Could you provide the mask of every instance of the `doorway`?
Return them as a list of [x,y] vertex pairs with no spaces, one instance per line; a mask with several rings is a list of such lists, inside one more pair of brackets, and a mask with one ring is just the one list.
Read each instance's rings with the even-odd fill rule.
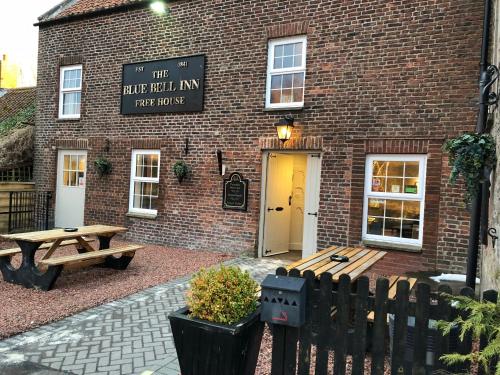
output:
[[87,157],[87,151],[65,150],[60,150],[58,154],[56,195],[55,226],[60,228],[69,227],[78,227],[84,225],[85,191],[86,187]]
[[275,256],[279,254],[287,260],[299,259],[311,255],[317,251],[317,227],[319,200],[321,154],[317,153],[289,152],[265,152],[263,156],[263,168],[261,214],[260,225],[259,256]]

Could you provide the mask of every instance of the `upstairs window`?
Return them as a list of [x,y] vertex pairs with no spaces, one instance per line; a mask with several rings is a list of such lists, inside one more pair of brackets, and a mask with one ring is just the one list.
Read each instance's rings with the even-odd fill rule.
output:
[[267,79],[266,102],[266,108],[301,108],[304,104],[304,95],[306,64],[306,54],[307,40],[306,36],[278,39],[269,40]]
[[368,155],[366,162],[366,170],[363,235],[364,240],[398,243],[404,245],[422,245],[425,189],[426,155]]
[[80,118],[81,97],[82,83],[82,65],[76,65],[70,66],[61,67],[60,74],[59,110],[59,118],[64,119],[76,119]]
[[160,150],[134,150],[132,153],[132,158],[131,179],[129,205],[129,212],[157,215],[157,206],[159,186]]

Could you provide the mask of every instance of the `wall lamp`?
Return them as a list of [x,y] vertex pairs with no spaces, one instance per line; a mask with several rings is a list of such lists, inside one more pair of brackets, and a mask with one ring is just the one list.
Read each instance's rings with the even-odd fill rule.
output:
[[290,115],[286,115],[275,124],[277,132],[278,138],[282,143],[284,143],[290,139],[292,134],[292,131],[294,127],[294,117]]
[[153,11],[154,12],[158,14],[163,14],[167,13],[167,9],[166,5],[164,1],[153,1],[152,3],[151,1],[150,7]]

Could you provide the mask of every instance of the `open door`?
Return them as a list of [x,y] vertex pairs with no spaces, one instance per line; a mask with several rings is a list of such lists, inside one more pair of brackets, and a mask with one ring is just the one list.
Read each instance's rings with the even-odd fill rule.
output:
[[266,256],[289,252],[291,206],[292,186],[293,164],[293,156],[289,155],[273,153],[269,153],[267,157],[266,201],[264,216],[264,228],[263,255]]
[[321,159],[321,154],[309,154],[307,158],[306,190],[304,206],[304,224],[302,253],[302,257],[304,258],[314,254],[317,250],[317,231],[320,191]]

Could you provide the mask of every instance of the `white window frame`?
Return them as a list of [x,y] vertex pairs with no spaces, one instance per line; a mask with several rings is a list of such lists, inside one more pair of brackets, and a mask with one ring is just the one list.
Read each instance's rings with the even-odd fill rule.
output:
[[[59,93],[59,108],[58,115],[59,119],[79,119],[81,112],[81,106],[82,96],[80,96],[80,112],[77,114],[63,114],[63,100],[64,96],[63,94],[67,93],[71,93],[82,92],[83,72],[83,67],[80,63],[76,65],[64,66],[60,68]],[[81,73],[80,86],[76,88],[66,89],[63,88],[64,75],[65,71],[72,70],[76,69],[80,69]]]
[[[135,150],[132,150],[132,154],[131,171],[130,177],[129,200],[129,212],[150,215],[157,215],[157,209],[147,209],[137,208],[133,207],[134,195],[134,183],[136,182],[157,183],[159,188],[160,169],[161,161],[161,154],[160,150],[148,150],[139,149]],[[135,177],[136,169],[136,162],[138,154],[149,154],[158,155],[158,175],[156,178],[150,177]]]
[[[268,60],[267,69],[266,92],[266,108],[278,109],[283,108],[302,108],[304,105],[306,75],[307,47],[307,35],[299,35],[301,36],[296,36],[269,40],[268,45]],[[302,102],[278,103],[271,104],[271,78],[273,74],[301,73],[299,72],[304,72],[304,93]],[[274,57],[275,45],[297,43],[302,41],[303,45],[302,63],[300,67],[274,69]]]
[[[423,242],[424,219],[426,174],[427,160],[427,155],[403,154],[371,154],[366,156],[365,173],[365,185],[364,194],[363,215],[362,238],[365,241],[387,243],[397,245],[407,245],[421,247]],[[419,239],[400,238],[380,235],[367,234],[367,227],[368,205],[368,198],[392,199],[397,200],[407,200],[420,201]],[[419,161],[419,190],[417,194],[406,193],[374,192],[371,191],[372,186],[373,164],[373,160],[386,161]]]

